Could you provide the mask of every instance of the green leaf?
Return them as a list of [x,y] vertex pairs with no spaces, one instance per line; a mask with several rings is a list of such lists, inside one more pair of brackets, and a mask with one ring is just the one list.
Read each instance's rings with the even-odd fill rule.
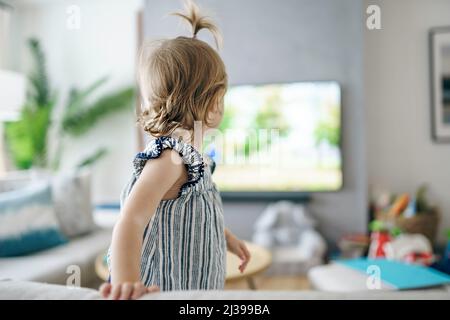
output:
[[33,162],[34,154],[34,150],[30,136],[25,123],[26,122],[20,121],[16,122],[5,123],[5,133],[10,153],[15,164],[18,169],[27,169],[31,167]]
[[33,62],[33,69],[28,76],[29,82],[30,83],[29,90],[29,96],[31,101],[29,101],[39,108],[47,106],[51,104],[52,96],[50,86],[46,69],[46,62],[44,53],[38,40],[34,38],[30,38],[28,41],[28,45],[32,56]]
[[32,142],[34,148],[35,156],[33,160],[33,164],[41,167],[45,167],[47,163],[47,135],[51,122],[51,112],[53,108],[50,106],[44,106],[34,111],[30,110],[26,110],[26,115],[28,124],[30,129]]
[[134,87],[130,87],[118,91],[118,92],[101,97],[91,105],[85,108],[76,111],[74,110],[65,114],[62,124],[63,131],[74,136],[79,136],[89,131],[97,123],[111,113],[126,109],[131,109],[134,101]]
[[100,159],[104,157],[107,153],[107,149],[106,148],[102,148],[98,150],[91,155],[86,158],[78,163],[77,168],[80,168],[92,165]]
[[47,160],[47,135],[51,122],[51,115],[56,97],[51,93],[50,86],[46,70],[45,55],[38,40],[34,38],[28,39],[28,44],[33,62],[33,68],[28,77],[28,98],[26,104],[22,107],[20,119],[15,122],[7,123],[5,127],[5,133],[8,147],[12,158],[17,168],[22,169],[28,169],[33,165],[45,167]]
[[377,220],[373,220],[369,225],[369,230],[373,232],[378,232],[385,231],[386,229],[386,227],[383,221]]
[[69,94],[69,97],[66,109],[66,113],[69,114],[75,112],[81,108],[85,105],[86,101],[91,94],[101,86],[107,82],[108,78],[106,76],[99,79],[85,89],[83,90],[79,90],[75,88],[72,88]]
[[50,123],[50,119],[52,106],[45,106],[38,108],[30,105],[26,105],[21,112],[21,118],[16,122],[7,123],[5,129],[8,146],[14,162],[19,169],[27,169],[34,165],[42,167],[46,167],[47,158],[46,149],[47,141],[47,134]]

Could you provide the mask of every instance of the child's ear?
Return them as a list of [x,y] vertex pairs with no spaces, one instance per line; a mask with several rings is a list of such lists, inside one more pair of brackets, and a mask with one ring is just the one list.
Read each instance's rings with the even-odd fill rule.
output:
[[224,100],[224,95],[219,99],[218,99],[216,107],[217,111],[218,112],[223,115],[225,106],[224,107],[225,98]]
[[212,107],[207,116],[207,123],[208,127],[213,128],[217,128],[220,124],[222,120],[223,116],[223,106],[219,105],[214,106],[216,107]]
[[224,99],[222,98],[219,102],[216,108],[218,113],[222,115],[223,115],[224,111]]

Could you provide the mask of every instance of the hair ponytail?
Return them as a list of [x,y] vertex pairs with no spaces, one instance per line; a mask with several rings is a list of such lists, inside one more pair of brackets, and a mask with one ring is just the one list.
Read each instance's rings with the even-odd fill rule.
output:
[[196,38],[199,31],[203,29],[209,30],[213,36],[216,46],[219,50],[222,46],[222,37],[220,32],[218,28],[211,18],[202,14],[200,9],[196,3],[192,0],[185,0],[185,13],[181,13],[177,12],[171,14],[182,18],[190,24],[192,32],[192,38]]
[[139,81],[143,102],[144,109],[139,120],[144,129],[154,137],[170,135],[179,128],[193,131],[196,120],[209,127],[215,127],[215,118],[210,116],[223,110],[223,98],[227,88],[227,75],[225,66],[217,51],[212,48],[207,42],[196,39],[198,32],[203,29],[208,29],[213,35],[218,49],[221,43],[221,35],[216,25],[207,17],[201,14],[199,8],[190,0],[185,2],[186,12],[172,14],[182,18],[188,22],[192,28],[192,37],[179,36],[175,38],[152,41],[144,44],[139,57]]

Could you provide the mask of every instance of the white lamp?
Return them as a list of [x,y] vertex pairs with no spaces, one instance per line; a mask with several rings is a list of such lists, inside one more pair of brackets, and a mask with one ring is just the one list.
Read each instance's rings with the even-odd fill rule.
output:
[[22,74],[12,71],[0,70],[0,121],[7,121],[16,120],[25,101],[26,78]]
[[26,78],[21,74],[16,72],[4,70],[0,70],[0,154],[0,174],[5,173],[6,167],[4,142],[3,121],[13,121],[19,118],[21,109],[25,101],[26,95]]

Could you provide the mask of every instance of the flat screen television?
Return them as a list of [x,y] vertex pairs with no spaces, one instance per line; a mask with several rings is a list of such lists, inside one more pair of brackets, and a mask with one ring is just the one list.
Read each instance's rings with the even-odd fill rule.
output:
[[238,85],[230,87],[225,97],[225,107],[222,121],[219,130],[211,130],[212,134],[206,134],[205,152],[211,156],[217,164],[214,174],[214,180],[223,194],[245,195],[247,194],[267,196],[268,194],[280,196],[304,193],[340,190],[343,184],[341,140],[341,92],[339,84],[333,81],[316,81],[312,82],[283,83],[259,85]]

